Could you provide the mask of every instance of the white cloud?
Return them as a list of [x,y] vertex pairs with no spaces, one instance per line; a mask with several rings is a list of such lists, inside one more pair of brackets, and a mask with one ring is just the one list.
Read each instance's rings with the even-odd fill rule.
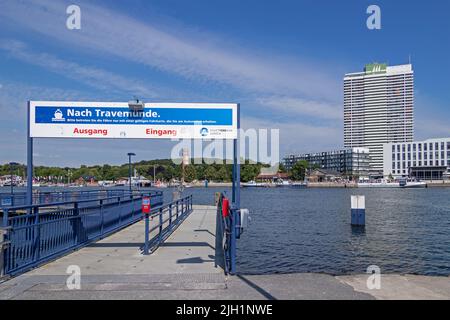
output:
[[253,128],[280,129],[280,158],[281,158],[290,153],[317,152],[325,150],[333,150],[342,148],[343,141],[342,128],[339,126],[329,126],[323,125],[317,126],[294,122],[279,122],[253,117],[246,117],[242,119],[242,127],[245,129]]
[[[238,89],[240,97],[245,97],[249,103],[244,106],[257,105],[256,112],[248,112],[243,120],[243,126],[258,128],[280,127],[282,153],[304,150],[341,147],[341,140],[341,79],[336,79],[330,70],[302,57],[286,56],[267,52],[266,48],[253,48],[234,42],[224,40],[218,35],[188,30],[179,26],[169,28],[158,25],[151,20],[143,22],[123,14],[82,2],[78,3],[82,11],[82,30],[68,30],[65,26],[65,3],[50,1],[4,1],[0,13],[0,23],[14,25],[17,30],[23,30],[30,35],[30,30],[39,33],[52,42],[50,48],[60,47],[71,52],[91,57],[94,65],[96,59],[122,60],[143,66],[142,72],[152,69],[162,70],[170,74],[207,84],[219,84]],[[161,95],[159,87],[149,87],[136,80],[98,68],[64,60],[52,54],[37,52],[19,42],[3,42],[2,47],[17,58],[103,90],[131,87],[131,91],[154,96]],[[27,99],[38,96],[50,99],[67,94],[49,87],[40,92],[32,90],[22,95]],[[288,123],[270,121],[263,118],[264,111],[277,111],[290,116]],[[322,124],[318,126],[307,124],[311,118],[330,123],[340,122],[335,126]],[[0,104],[0,108],[5,108],[7,104]]]
[[263,105],[271,108],[285,114],[298,114],[321,119],[327,119],[341,121],[343,117],[342,109],[340,105],[327,103],[319,101],[311,100],[300,98],[285,96],[273,96],[266,98],[259,98],[258,102]]
[[0,39],[0,49],[8,52],[10,56],[24,62],[42,67],[71,79],[77,80],[87,84],[97,89],[104,90],[109,90],[114,89],[120,91],[132,92],[140,97],[153,98],[158,96],[155,90],[149,88],[150,84],[145,84],[137,80],[127,78],[108,71],[102,70],[95,67],[87,67],[68,61],[60,59],[52,55],[45,53],[40,53],[29,50],[26,44],[20,41]]
[[65,28],[64,4],[51,1],[31,1],[26,3],[11,1],[6,4],[0,14],[14,23],[58,40],[73,49],[81,49],[90,54],[100,54],[104,56],[114,56],[180,75],[187,78],[221,82],[243,90],[262,93],[273,93],[285,95],[300,94],[309,99],[334,100],[339,97],[340,83],[319,65],[305,59],[273,55],[264,56],[261,49],[248,49],[239,44],[221,43],[219,35],[209,35],[205,33],[193,35],[189,32],[177,29],[168,31],[146,21],[145,23],[119,13],[84,3],[79,4],[82,11],[82,30],[70,31]]

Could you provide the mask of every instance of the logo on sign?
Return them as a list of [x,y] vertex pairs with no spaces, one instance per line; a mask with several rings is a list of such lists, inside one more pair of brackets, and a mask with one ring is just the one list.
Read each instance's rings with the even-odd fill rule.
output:
[[54,121],[65,121],[62,111],[59,109],[57,109],[54,114],[54,117],[51,119]]
[[203,127],[200,131],[201,136],[207,136],[209,132],[209,131],[208,129],[204,127],[204,129]]

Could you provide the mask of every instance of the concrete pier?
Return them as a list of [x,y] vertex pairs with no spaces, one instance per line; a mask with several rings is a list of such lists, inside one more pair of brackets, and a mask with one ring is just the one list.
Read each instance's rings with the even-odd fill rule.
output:
[[[365,284],[368,275],[361,275],[337,277],[323,274],[293,274],[225,276],[222,269],[214,267],[215,223],[216,208],[209,206],[194,206],[194,210],[162,246],[151,255],[145,256],[140,253],[144,238],[144,225],[142,221],[128,227],[104,239],[24,274],[0,284],[0,299],[243,299],[450,299],[450,277],[428,277],[403,275],[382,275],[381,290],[368,290]],[[66,271],[70,265],[79,266],[81,273],[81,289],[69,289],[65,283],[70,275]]]

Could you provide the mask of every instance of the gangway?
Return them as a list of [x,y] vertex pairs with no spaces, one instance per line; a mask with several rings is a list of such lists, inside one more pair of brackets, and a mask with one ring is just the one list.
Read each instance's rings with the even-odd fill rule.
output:
[[156,191],[145,194],[128,194],[128,195],[76,201],[59,202],[44,204],[26,205],[3,208],[2,226],[0,233],[0,239],[3,243],[0,258],[3,268],[1,272],[5,275],[13,275],[18,274],[70,252],[102,238],[142,219],[141,208],[141,200],[144,195],[151,197],[152,206],[157,208],[163,204],[163,192]]

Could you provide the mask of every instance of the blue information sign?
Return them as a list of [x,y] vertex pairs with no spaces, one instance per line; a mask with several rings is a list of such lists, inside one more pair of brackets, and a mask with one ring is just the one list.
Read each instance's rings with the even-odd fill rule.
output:
[[30,137],[39,137],[84,138],[155,138],[236,139],[237,135],[237,104],[183,103],[146,103],[142,111],[134,111],[128,107],[128,103],[96,102],[30,101]]

